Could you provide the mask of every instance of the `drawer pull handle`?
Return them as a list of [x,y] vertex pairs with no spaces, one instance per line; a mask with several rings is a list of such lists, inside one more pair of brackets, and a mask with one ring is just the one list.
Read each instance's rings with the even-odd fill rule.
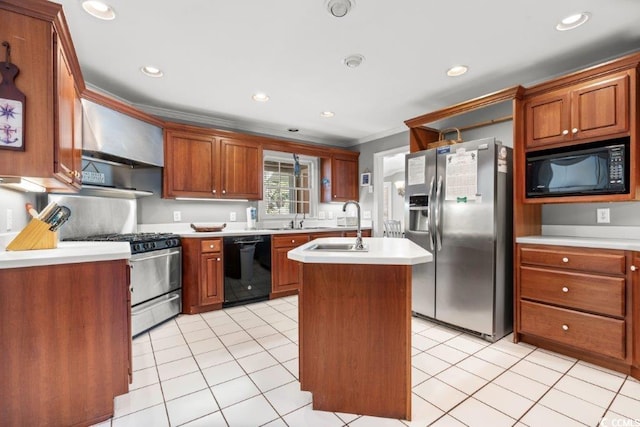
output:
[[637,267],[633,265],[630,267],[631,272],[632,270],[634,273],[637,269]]
[[569,262],[569,259],[567,257],[563,257],[562,260],[562,262],[567,263]]
[[564,331],[568,331],[569,330],[569,326],[565,324],[564,325],[563,323],[562,328]]
[[562,288],[562,290],[565,294],[566,293],[569,291],[569,288],[565,286],[565,287]]

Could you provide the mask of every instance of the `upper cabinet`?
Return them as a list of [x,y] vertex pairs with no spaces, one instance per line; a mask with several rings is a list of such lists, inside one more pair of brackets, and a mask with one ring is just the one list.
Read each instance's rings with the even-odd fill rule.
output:
[[629,114],[630,110],[629,97],[630,80],[635,77],[634,71],[624,71],[607,76],[576,84],[554,91],[532,96],[525,101],[525,125],[526,135],[525,144],[527,149],[548,148],[556,146],[612,137],[623,136],[629,132]]
[[48,2],[26,2],[18,0],[7,0],[0,3],[0,41],[7,41],[11,47],[11,62],[20,69],[15,81],[16,87],[25,95],[24,114],[23,150],[2,150],[0,157],[0,176],[5,177],[25,178],[50,190],[61,191],[74,191],[81,186],[81,107],[79,94],[85,88],[77,60],[60,5]]
[[335,153],[326,158],[322,158],[321,195],[322,202],[342,202],[350,200],[358,200],[359,196],[358,187],[358,159],[359,153]]
[[165,166],[163,172],[163,197],[168,198],[182,197],[243,199],[256,200],[262,199],[262,147],[256,143],[244,141],[238,138],[223,136],[209,129],[184,126],[173,128],[165,128],[164,144],[165,156]]

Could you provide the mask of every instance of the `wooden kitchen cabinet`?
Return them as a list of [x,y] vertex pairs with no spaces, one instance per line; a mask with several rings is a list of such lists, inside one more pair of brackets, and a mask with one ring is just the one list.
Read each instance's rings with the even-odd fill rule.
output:
[[237,138],[222,136],[209,129],[174,125],[174,127],[166,128],[164,138],[165,166],[163,170],[163,197],[168,198],[184,197],[205,198],[221,198],[258,200],[262,198],[262,149],[260,145]]
[[84,83],[68,30],[66,26],[60,5],[48,2],[9,0],[0,3],[0,39],[11,44],[11,60],[20,70],[14,84],[26,95],[24,123],[24,151],[3,150],[0,160],[0,176],[23,177],[50,190],[68,192],[77,190],[81,184],[81,108],[79,95],[84,89]]
[[633,316],[630,298],[633,294],[627,274],[627,252],[616,250],[540,245],[518,244],[516,251],[516,311],[514,328],[516,341],[522,341],[621,371],[630,372],[632,352],[634,347],[632,330]]
[[359,153],[334,153],[329,157],[321,158],[321,168],[322,172],[321,181],[321,200],[326,203],[331,202],[344,202],[350,200],[359,200],[359,194],[358,159]]
[[114,413],[114,397],[127,393],[130,380],[131,354],[129,279],[129,267],[125,259],[121,260],[0,269],[0,335],[3,339],[0,354],[0,424],[8,426],[67,426],[94,425],[112,417]]
[[193,314],[222,308],[224,300],[224,269],[222,243],[222,238],[182,238],[183,265],[183,313]]
[[305,234],[292,233],[285,235],[272,236],[272,289],[271,298],[274,298],[289,295],[297,292],[301,283],[302,273],[300,262],[288,259],[287,254],[291,250],[310,241],[310,236]]
[[525,124],[526,134],[525,145],[527,149],[545,148],[605,138],[614,138],[628,134],[630,105],[629,98],[630,80],[635,78],[635,72],[624,71],[550,92],[534,95],[525,101]]

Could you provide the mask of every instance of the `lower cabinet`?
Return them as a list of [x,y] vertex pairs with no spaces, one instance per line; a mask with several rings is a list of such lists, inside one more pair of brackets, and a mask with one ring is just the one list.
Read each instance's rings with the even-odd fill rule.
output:
[[272,298],[294,294],[299,290],[302,272],[300,263],[296,261],[288,259],[287,254],[290,250],[310,241],[310,236],[303,234],[287,234],[289,235],[272,236]]
[[129,298],[129,267],[124,260],[102,261],[21,268],[0,269],[0,336],[3,340],[0,355],[0,424],[4,426],[76,426],[98,424],[114,415],[114,397],[128,392],[131,369],[131,347]]
[[222,308],[224,300],[224,268],[221,238],[182,238],[183,258],[183,313],[193,314]]
[[[637,301],[638,297],[632,288],[633,275],[626,266],[631,257],[629,252],[618,250],[539,245],[519,244],[517,248],[515,340],[529,343],[627,373],[631,373],[632,357],[638,358],[638,325]],[[636,304],[632,303],[632,298],[636,298]]]

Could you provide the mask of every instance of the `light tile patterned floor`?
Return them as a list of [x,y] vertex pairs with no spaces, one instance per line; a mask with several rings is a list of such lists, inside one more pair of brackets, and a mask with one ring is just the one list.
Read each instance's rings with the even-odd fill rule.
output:
[[520,427],[579,426],[603,427],[624,426],[640,426],[640,382],[621,374],[524,344],[513,344],[511,335],[493,344],[467,334],[418,318],[412,318],[412,343],[413,421],[408,421],[317,411],[311,408],[311,394],[298,389],[297,300],[295,296],[192,316],[182,315],[136,338],[133,344],[133,383],[128,394],[115,398],[115,417],[99,426],[229,426],[236,427],[271,426],[329,427],[333,426],[374,427],[392,426],[483,427],[516,426]]

